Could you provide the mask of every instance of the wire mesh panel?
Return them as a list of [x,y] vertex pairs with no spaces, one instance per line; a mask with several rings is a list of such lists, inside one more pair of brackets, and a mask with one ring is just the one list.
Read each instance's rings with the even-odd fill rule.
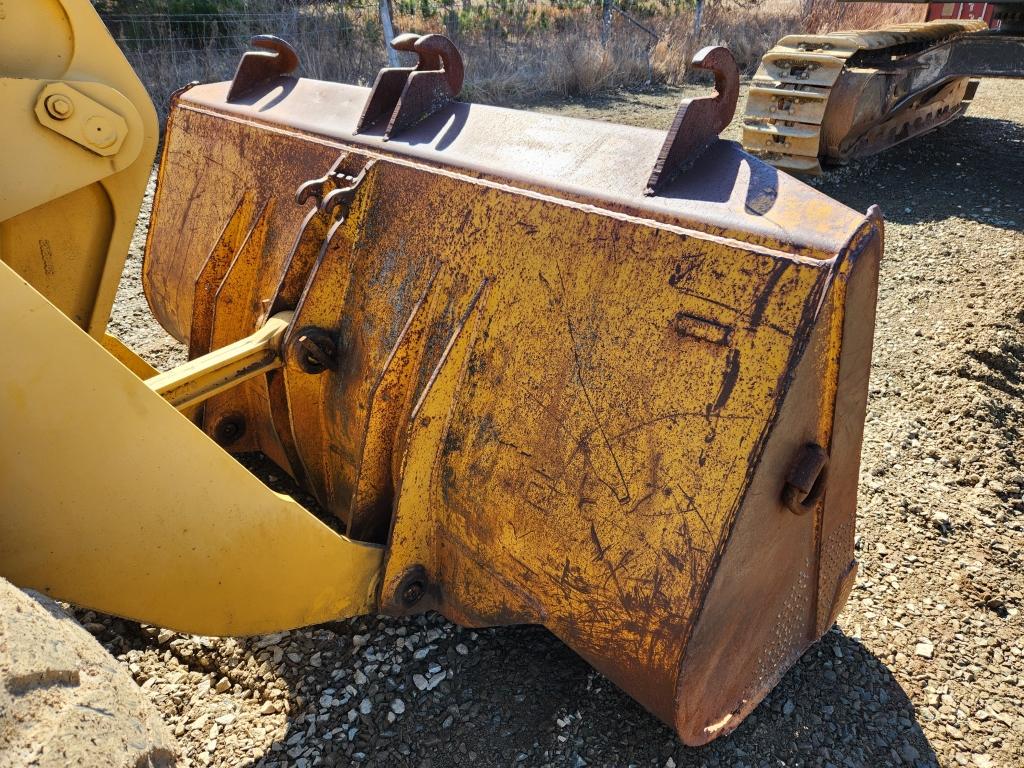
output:
[[172,50],[183,53],[212,48],[227,52],[244,49],[247,37],[267,29],[274,29],[283,34],[296,32],[299,14],[298,10],[288,10],[281,12],[241,12],[172,14],[166,13],[144,14],[106,14],[104,18],[111,32],[128,55],[144,54],[155,49]]
[[369,7],[328,2],[296,4],[291,7],[281,1],[277,10],[243,10],[215,13],[101,13],[111,33],[148,89],[163,119],[166,115],[167,101],[174,90],[191,81],[207,81],[230,79],[242,53],[248,50],[251,37],[257,34],[274,34],[285,39],[297,49],[302,63],[301,74],[308,77],[367,84],[386,61],[383,36],[374,5]]

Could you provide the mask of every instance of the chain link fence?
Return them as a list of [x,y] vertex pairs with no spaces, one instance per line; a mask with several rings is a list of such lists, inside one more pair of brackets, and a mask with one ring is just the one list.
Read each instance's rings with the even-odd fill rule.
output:
[[[578,3],[553,4],[548,0],[492,0],[488,3],[427,0],[397,0],[394,19],[397,31],[442,32],[453,38],[467,61],[466,97],[495,102],[546,93],[566,95],[587,92],[606,86],[650,81],[655,75],[650,61],[655,34],[619,17],[610,39],[602,40],[600,4]],[[266,0],[257,7],[216,13],[101,13],[109,29],[144,83],[164,119],[170,93],[190,81],[208,82],[230,78],[252,35],[270,33],[289,41],[300,54],[302,76],[366,85],[388,61],[377,2],[347,3],[324,0]]]

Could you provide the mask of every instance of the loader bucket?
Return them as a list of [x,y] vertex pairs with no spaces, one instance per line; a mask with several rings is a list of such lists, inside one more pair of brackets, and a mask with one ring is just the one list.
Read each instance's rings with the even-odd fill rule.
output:
[[[293,310],[282,369],[206,401],[197,423],[231,452],[261,451],[286,470],[344,525],[347,536],[386,547],[378,609],[395,615],[434,609],[467,626],[542,623],[695,746],[732,730],[810,644],[831,626],[853,583],[856,491],[882,227],[716,138],[735,108],[735,66],[720,48],[701,57],[716,72],[718,95],[683,105],[670,133],[455,102],[446,77],[453,62],[422,56],[419,69],[383,71],[373,89],[296,78],[284,70],[242,88],[226,83],[190,87],[173,99],[144,270],[146,293],[161,323],[197,356],[258,330],[274,312]],[[430,100],[412,88],[420,75],[434,75]]]
[[[86,262],[103,271],[102,291],[90,293],[91,322],[37,273],[29,251],[61,226],[60,205],[49,204],[45,227],[25,225],[25,259],[0,266],[0,313],[16,365],[0,367],[0,423],[0,576],[92,608],[204,635],[268,632],[370,611],[399,615],[435,610],[466,626],[541,623],[695,746],[734,730],[806,648],[830,627],[853,585],[856,493],[882,233],[878,213],[860,215],[717,138],[734,114],[739,74],[728,50],[704,49],[694,63],[715,73],[715,95],[683,102],[668,133],[457,102],[464,69],[458,49],[443,36],[402,35],[394,46],[417,57],[417,65],[383,70],[371,89],[299,78],[301,63],[286,42],[262,35],[229,82],[186,87],[173,96],[142,274],[150,308],[166,329],[189,347],[190,363],[157,375],[121,343],[100,337],[115,282],[102,261],[131,232],[123,214]],[[315,499],[319,520],[290,498],[266,488],[227,454],[263,453]],[[69,141],[45,114],[25,121],[25,139],[101,170],[89,147]],[[122,190],[124,199],[141,196],[148,159],[141,154]],[[23,101],[31,107],[53,83],[39,82]],[[127,120],[128,143],[153,134]],[[138,89],[131,92],[141,116],[152,110]]]

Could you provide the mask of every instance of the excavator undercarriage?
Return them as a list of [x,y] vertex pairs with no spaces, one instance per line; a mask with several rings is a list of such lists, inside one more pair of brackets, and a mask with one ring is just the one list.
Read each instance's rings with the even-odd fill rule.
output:
[[792,172],[814,174],[829,166],[872,155],[943,126],[965,113],[978,85],[977,77],[1024,77],[1024,33],[1020,21],[1024,4],[998,4],[992,19],[1000,26],[990,30],[984,20],[940,20],[896,25],[888,28],[785,37],[765,55],[749,89],[742,138],[744,148],[775,166]]

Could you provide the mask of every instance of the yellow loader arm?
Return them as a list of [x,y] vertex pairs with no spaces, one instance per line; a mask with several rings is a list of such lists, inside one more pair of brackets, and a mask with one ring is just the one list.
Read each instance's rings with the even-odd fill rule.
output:
[[161,393],[188,407],[195,390],[206,391],[220,378],[232,381],[266,369],[252,362],[268,355],[261,338],[244,341],[241,359],[222,349],[214,366],[190,366],[146,384],[102,348],[137,370],[149,369],[129,349],[104,333],[145,188],[152,170],[158,135],[156,115],[148,95],[87,0],[6,4],[0,27],[0,86],[5,142],[0,161],[0,320],[9,333],[4,343],[6,364],[0,368],[0,572],[18,584],[106,611],[196,633],[235,635],[268,632],[365,612],[372,608],[383,549],[339,536],[288,497],[273,493],[161,398]]
[[158,139],[157,117],[147,93],[88,1],[37,0],[5,4],[0,22],[0,103],[4,124],[4,142],[0,157],[0,258],[44,294],[48,300],[96,339],[103,336],[152,165]]
[[10,335],[4,344],[10,359],[20,362],[0,369],[0,408],[5,435],[0,446],[0,571],[14,583],[109,612],[195,633],[223,635],[258,634],[372,611],[383,548],[355,542],[333,532],[290,498],[271,491],[8,268],[0,264],[0,319]]
[[[295,77],[300,59],[286,42],[264,35],[243,58],[232,81],[184,88],[172,100],[143,272],[152,313],[190,350],[189,363],[154,376],[124,345],[99,343],[157,136],[151,106],[85,0],[63,0],[16,12],[45,48],[65,44],[37,30],[57,24],[104,69],[3,71],[22,161],[4,157],[0,306],[9,365],[0,370],[0,574],[68,601],[185,631],[232,635],[277,630],[370,611],[401,615],[434,609],[466,625],[542,623],[693,745],[734,730],[806,648],[830,627],[853,585],[856,491],[882,238],[878,214],[859,215],[717,138],[734,114],[739,74],[727,49],[705,48],[694,62],[715,73],[716,94],[685,102],[666,133],[457,102],[464,69],[458,49],[442,35],[402,35],[392,44],[417,56],[417,66],[384,69],[371,89]],[[315,498],[342,536],[291,500],[266,488],[231,457],[254,451],[266,455]],[[99,115],[118,137],[102,151],[46,106],[64,93],[83,127]],[[33,166],[72,166],[73,184],[35,191]],[[55,248],[62,231],[89,233]]]

